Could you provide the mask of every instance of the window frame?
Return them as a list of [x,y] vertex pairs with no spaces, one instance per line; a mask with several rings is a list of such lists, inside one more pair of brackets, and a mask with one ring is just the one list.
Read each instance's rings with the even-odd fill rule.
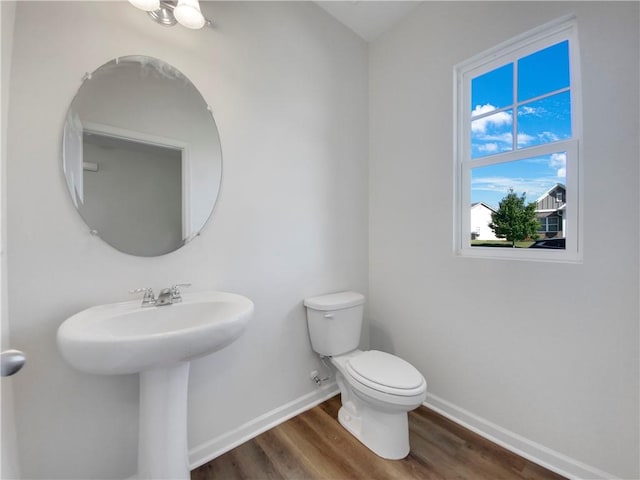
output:
[[[566,262],[582,262],[582,177],[579,158],[582,130],[581,89],[577,27],[575,16],[566,16],[527,32],[456,65],[454,71],[454,232],[453,244],[455,256],[523,260]],[[509,63],[516,63],[519,59],[565,40],[569,41],[570,94],[572,138],[517,149],[516,131],[513,140],[514,149],[510,151],[472,158],[471,133],[472,106],[471,101],[471,83],[473,79]],[[564,199],[568,207],[566,211],[566,230],[571,233],[567,237],[565,231],[566,245],[565,250],[519,249],[471,246],[470,206],[471,202],[471,173],[474,168],[546,155],[566,151],[567,161],[566,189]],[[512,107],[516,116],[519,103],[515,97]]]

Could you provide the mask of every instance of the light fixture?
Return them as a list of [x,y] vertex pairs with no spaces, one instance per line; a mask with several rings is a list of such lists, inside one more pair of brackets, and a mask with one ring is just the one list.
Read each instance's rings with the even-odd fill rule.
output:
[[151,11],[156,10],[160,8],[160,0],[129,0],[132,5],[139,9],[146,11]]
[[182,25],[188,28],[195,29],[199,29],[203,27],[205,23],[205,19],[201,12],[198,0],[178,0],[178,4],[174,10],[174,15],[177,21]]
[[209,26],[213,23],[204,17],[201,12],[198,0],[129,0],[130,3],[140,9],[147,11],[148,15],[156,22],[165,26],[172,26],[178,23],[190,29],[199,29],[206,25]]

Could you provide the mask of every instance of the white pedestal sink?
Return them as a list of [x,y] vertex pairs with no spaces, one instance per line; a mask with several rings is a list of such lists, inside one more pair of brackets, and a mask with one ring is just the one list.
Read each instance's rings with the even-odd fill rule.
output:
[[164,306],[142,307],[139,300],[92,307],[76,314],[64,321],[58,330],[58,345],[64,359],[77,370],[97,374],[123,374],[140,373],[140,396],[138,466],[137,478],[144,480],[159,479],[186,480],[190,478],[187,451],[187,393],[189,366],[192,359],[220,350],[234,341],[242,334],[254,310],[253,302],[245,297],[225,292],[204,292],[183,295],[183,302]]

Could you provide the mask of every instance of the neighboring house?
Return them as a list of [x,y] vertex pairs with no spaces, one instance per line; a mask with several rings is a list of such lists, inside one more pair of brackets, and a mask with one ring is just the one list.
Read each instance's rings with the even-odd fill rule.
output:
[[498,240],[493,231],[489,226],[492,220],[491,215],[495,210],[483,202],[479,202],[471,205],[470,225],[471,239],[474,240]]
[[537,234],[542,238],[564,238],[566,233],[566,221],[564,213],[566,212],[566,189],[565,185],[558,183],[546,192],[536,200],[536,214],[537,218],[540,223],[540,228]]

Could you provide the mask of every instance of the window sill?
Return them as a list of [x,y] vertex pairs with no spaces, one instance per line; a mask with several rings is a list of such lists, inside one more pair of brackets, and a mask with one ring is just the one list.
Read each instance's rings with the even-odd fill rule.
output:
[[516,248],[496,247],[470,247],[458,249],[454,253],[457,258],[472,258],[496,260],[505,260],[556,263],[562,263],[579,264],[583,263],[582,256],[579,252],[574,252],[566,250],[562,251],[551,249],[547,250],[537,249]]

